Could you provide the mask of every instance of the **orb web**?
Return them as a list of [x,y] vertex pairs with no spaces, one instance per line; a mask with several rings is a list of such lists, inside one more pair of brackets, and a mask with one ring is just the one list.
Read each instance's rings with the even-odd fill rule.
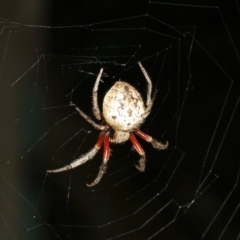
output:
[[[60,6],[58,12],[47,14],[45,19],[20,17],[9,12],[1,14],[0,49],[1,133],[1,149],[0,176],[1,181],[0,236],[4,239],[180,239],[239,239],[239,161],[237,157],[239,104],[239,38],[237,26],[240,20],[239,2],[235,1],[224,3],[217,1],[194,4],[185,1],[174,3],[152,1],[128,3],[103,3],[82,1],[78,7],[69,4]],[[119,78],[129,83],[139,91],[145,101],[147,93],[147,83],[137,64],[140,60],[151,78],[154,90],[158,90],[152,111],[140,129],[162,142],[169,141],[168,151],[157,151],[149,144],[139,139],[147,157],[146,172],[140,173],[134,167],[139,158],[129,142],[119,145],[111,145],[111,154],[107,172],[99,184],[92,189],[85,186],[95,178],[102,161],[102,151],[85,164],[73,170],[55,174],[47,174],[46,170],[64,166],[91,149],[97,140],[99,132],[81,118],[75,110],[76,105],[92,118],[92,89],[100,68],[105,68],[99,87],[99,103],[101,110],[104,95]],[[30,5],[23,5],[30,14]],[[63,19],[61,13],[69,14]]]

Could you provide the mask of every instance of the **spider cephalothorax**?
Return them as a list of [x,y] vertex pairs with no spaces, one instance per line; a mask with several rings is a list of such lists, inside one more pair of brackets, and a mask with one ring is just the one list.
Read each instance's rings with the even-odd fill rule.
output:
[[93,158],[103,144],[103,161],[96,179],[91,184],[87,184],[88,188],[98,184],[107,168],[107,164],[110,154],[110,142],[116,144],[125,142],[130,139],[135,149],[141,157],[136,168],[142,172],[145,170],[145,165],[146,159],[144,150],[136,139],[135,134],[151,144],[155,149],[162,150],[167,149],[169,143],[163,144],[157,141],[150,136],[142,132],[139,128],[151,111],[155,95],[152,98],[152,83],[146,71],[140,62],[138,62],[139,66],[143,73],[148,83],[147,98],[145,105],[139,92],[134,87],[127,83],[122,81],[117,81],[106,94],[103,101],[103,112],[101,113],[98,106],[98,97],[97,95],[99,83],[104,69],[100,69],[100,70],[93,89],[93,113],[97,120],[104,120],[102,124],[99,124],[95,122],[77,107],[76,109],[80,115],[97,129],[102,131],[101,132],[98,139],[94,147],[88,152],[72,162],[70,164],[58,169],[52,170],[48,170],[49,173],[55,173],[72,169],[80,165]]

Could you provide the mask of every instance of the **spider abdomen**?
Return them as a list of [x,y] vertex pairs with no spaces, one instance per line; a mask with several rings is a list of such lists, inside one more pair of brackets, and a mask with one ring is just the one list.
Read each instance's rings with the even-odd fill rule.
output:
[[110,89],[106,94],[104,98],[103,105],[103,116],[106,122],[114,129],[118,131],[129,131],[140,126],[144,119],[145,108],[143,100],[140,94],[134,87],[127,83],[122,81],[117,81]]

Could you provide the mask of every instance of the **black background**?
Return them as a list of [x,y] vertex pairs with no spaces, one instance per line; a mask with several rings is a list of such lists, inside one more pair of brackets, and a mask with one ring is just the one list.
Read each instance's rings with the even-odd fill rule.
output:
[[[0,147],[1,154],[0,167],[0,238],[5,239],[153,239],[240,239],[239,216],[239,121],[239,72],[240,14],[237,1],[184,1],[168,4],[144,1],[78,1],[74,2],[58,1],[10,1],[0,4],[0,96],[1,126]],[[91,116],[91,92],[96,75],[102,66],[105,70],[99,93],[100,103],[106,92],[117,79],[122,78],[138,88],[145,98],[146,82],[137,66],[136,61],[141,61],[151,77],[158,94],[151,114],[140,129],[162,141],[170,141],[169,151],[157,152],[140,139],[148,158],[146,173],[141,174],[133,167],[139,157],[131,149],[130,142],[120,146],[113,146],[108,171],[98,186],[88,190],[85,184],[93,180],[101,163],[101,154],[97,155],[94,160],[72,171],[54,175],[46,175],[46,170],[63,166],[92,147],[97,139],[98,132],[76,114],[72,102]],[[69,141],[79,131],[77,135]]]

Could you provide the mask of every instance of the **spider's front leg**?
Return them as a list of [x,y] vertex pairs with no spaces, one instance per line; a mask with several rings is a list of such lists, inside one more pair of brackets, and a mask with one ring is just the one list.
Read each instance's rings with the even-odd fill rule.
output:
[[157,141],[157,140],[150,136],[138,129],[137,129],[133,132],[135,133],[144,140],[152,144],[153,147],[158,150],[164,150],[168,148],[168,141],[164,144],[160,142]]
[[[137,140],[133,133],[131,133],[130,136],[130,140],[132,143],[134,147],[141,157],[139,161],[138,165],[136,165],[136,168],[140,171],[142,172],[145,171],[146,159],[145,153],[139,142]],[[142,130],[137,129],[133,132],[137,135],[146,141],[152,144],[153,147],[158,150],[162,150],[167,149],[168,145],[168,142],[167,142],[164,144],[161,143],[154,139],[150,136],[141,131]]]
[[109,159],[110,154],[110,150],[109,137],[106,135],[105,134],[103,145],[104,143],[103,156],[103,162],[99,169],[98,175],[97,176],[93,182],[89,184],[85,184],[89,187],[92,187],[98,184],[101,179],[106,172],[107,168],[107,163]]
[[145,171],[146,159],[145,152],[138,141],[137,140],[135,136],[131,133],[129,138],[130,138],[131,143],[132,141],[133,146],[138,153],[141,157],[138,163],[139,164],[135,166],[140,172],[144,172]]
[[105,131],[102,131],[100,134],[98,139],[94,147],[88,152],[72,162],[70,164],[58,169],[51,170],[47,170],[48,173],[54,173],[61,172],[73,169],[74,168],[78,167],[78,166],[83,164],[94,157],[101,147],[103,143],[106,136]]

